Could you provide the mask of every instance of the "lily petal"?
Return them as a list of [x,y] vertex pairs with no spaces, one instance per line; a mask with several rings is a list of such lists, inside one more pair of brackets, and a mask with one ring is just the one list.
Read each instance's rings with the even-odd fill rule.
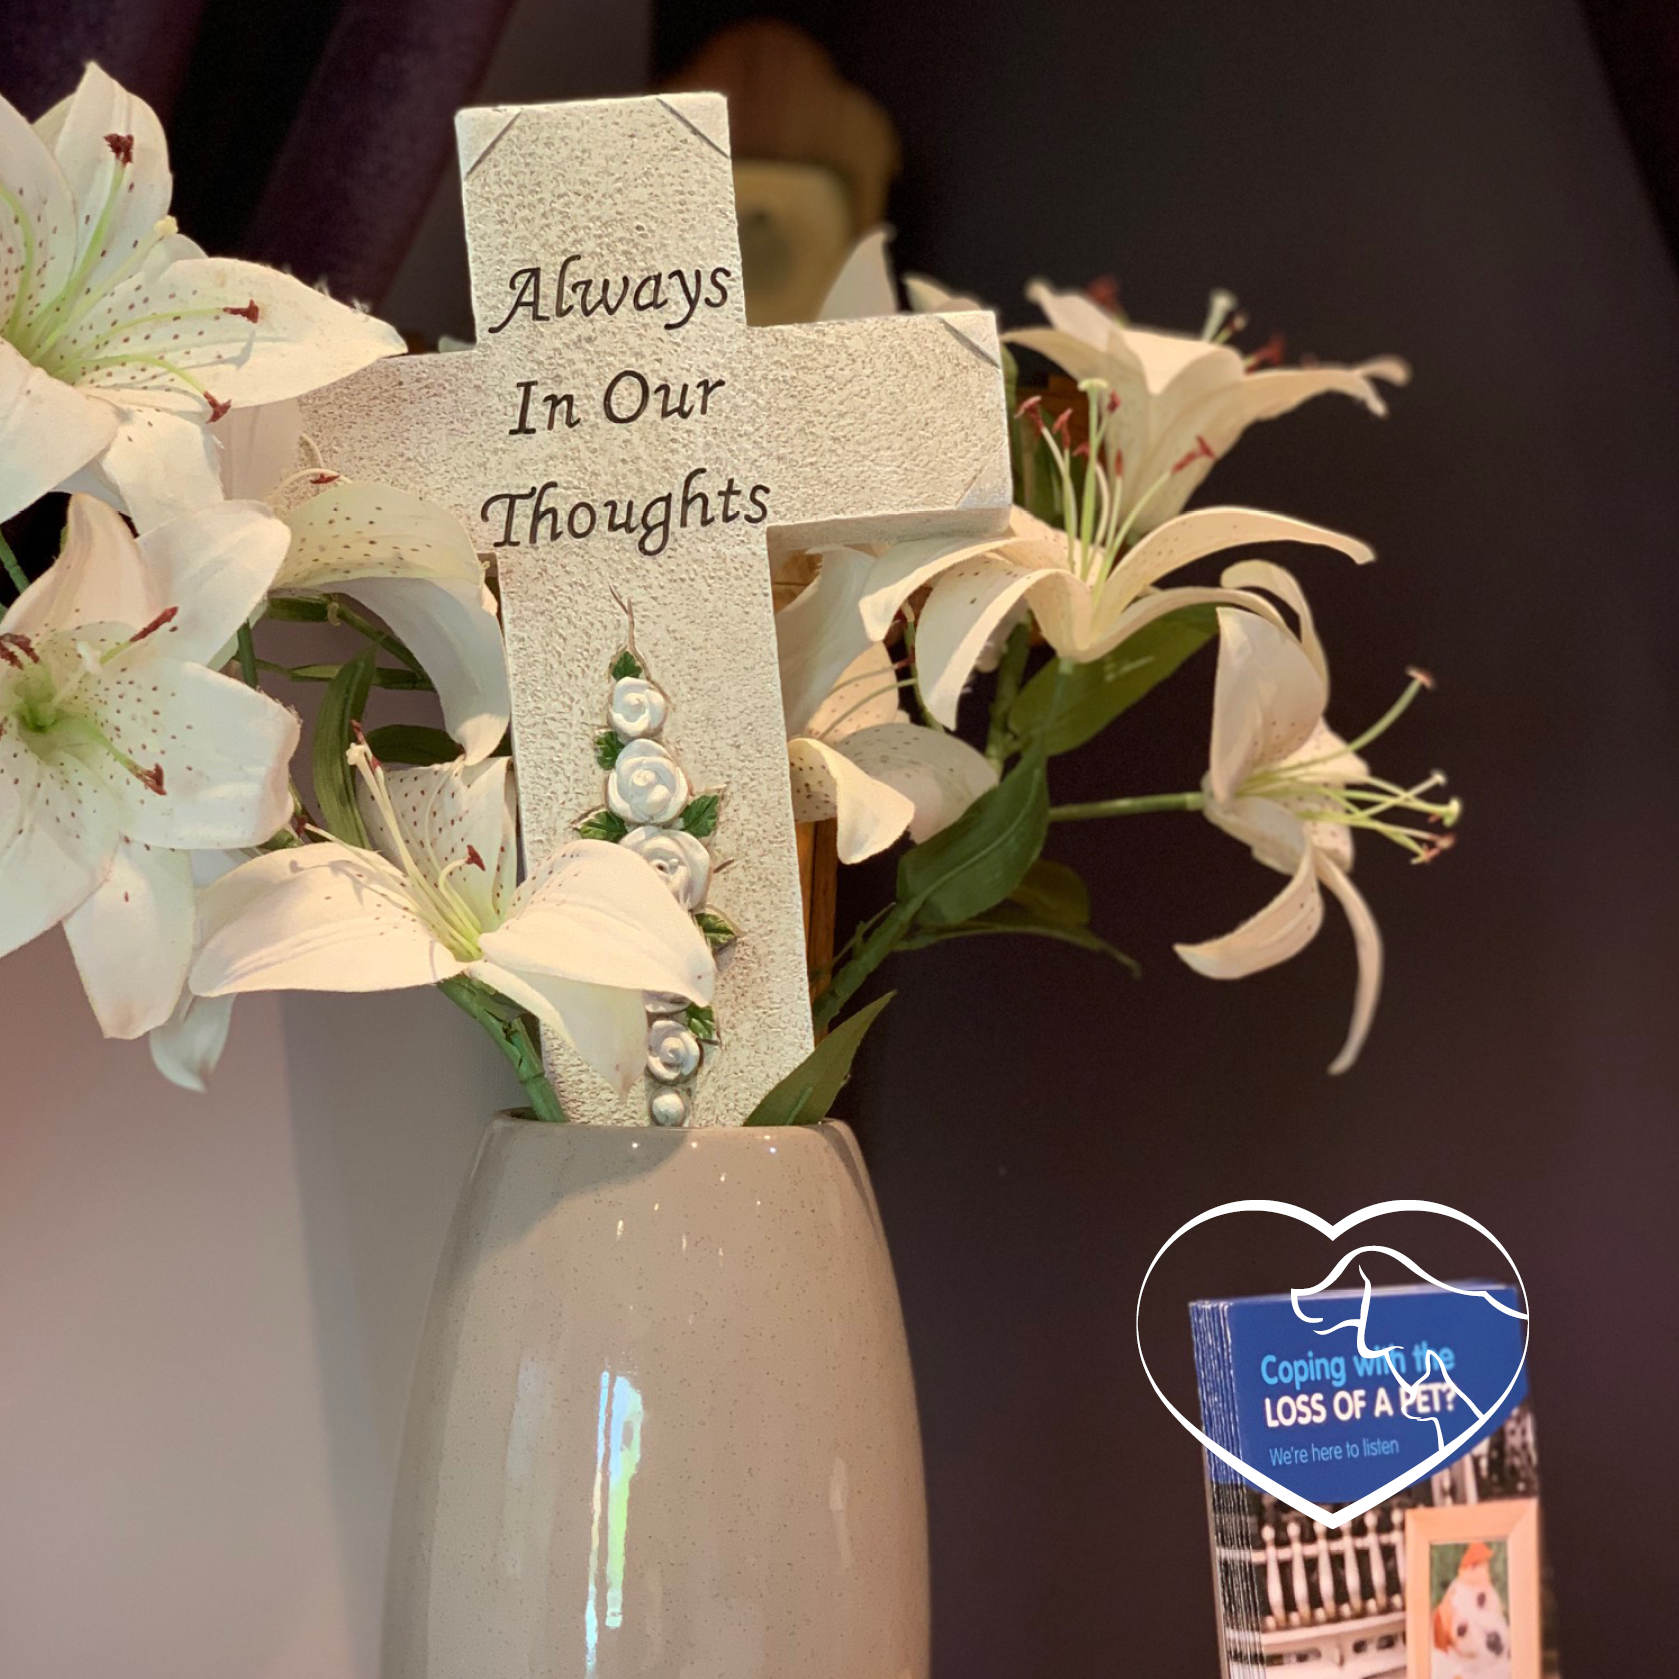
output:
[[923,701],[929,713],[948,727],[954,727],[960,698],[997,625],[1030,593],[1044,633],[1071,657],[1089,610],[1089,590],[1066,570],[1023,567],[994,554],[960,563],[943,572],[922,612],[916,639],[916,663]]
[[292,808],[288,766],[299,739],[300,721],[294,712],[240,682],[198,665],[154,657],[140,659],[120,675],[118,665],[90,696],[87,707],[112,745],[148,776],[145,782],[112,764],[109,784],[120,798],[124,831],[131,837],[155,845],[184,849],[245,847],[263,844],[288,821]]
[[997,773],[978,750],[952,735],[901,720],[868,727],[845,736],[840,749],[860,769],[874,781],[909,797],[915,813],[909,825],[911,837],[917,844],[956,821],[977,798],[997,784]]
[[874,632],[860,611],[875,563],[873,556],[849,549],[828,550],[813,581],[775,616],[785,726],[789,737],[809,731],[813,717],[851,667],[886,631]]
[[65,919],[65,931],[84,987],[105,1037],[133,1040],[169,1020],[181,998],[193,952],[196,917],[190,855],[126,840],[117,847],[110,872],[100,886]]
[[8,954],[58,923],[99,886],[110,870],[119,838],[116,812],[103,784],[75,758],[65,755],[48,763],[17,739],[16,729],[0,734],[0,955]]
[[1121,560],[1104,586],[1104,594],[1129,600],[1169,573],[1213,553],[1248,543],[1289,541],[1332,547],[1362,565],[1376,558],[1368,543],[1307,521],[1241,507],[1212,507],[1184,513],[1157,527]]
[[1383,948],[1380,932],[1367,903],[1342,868],[1319,851],[1315,854],[1319,876],[1341,903],[1354,935],[1358,972],[1352,1017],[1347,1038],[1328,1072],[1338,1074],[1348,1070],[1356,1061],[1367,1038],[1379,998],[1383,971]]
[[1218,614],[1220,639],[1207,789],[1218,804],[1228,804],[1256,768],[1281,762],[1309,738],[1322,717],[1326,694],[1323,679],[1295,638],[1253,612],[1221,608]]
[[803,733],[835,741],[872,725],[902,721],[897,670],[884,644],[874,641],[848,666],[810,719]]
[[[979,541],[968,538],[935,537],[894,543],[869,567],[866,585],[859,598],[859,607],[869,639],[879,641],[887,635],[898,612],[912,595],[949,568],[998,550],[1009,538],[995,537]],[[1011,515],[1010,537],[1019,534],[1014,521],[1032,517],[1017,508]]]
[[300,405],[295,399],[253,407],[239,406],[216,424],[213,434],[218,446],[223,491],[229,499],[265,499],[301,465],[302,418]]
[[200,998],[185,990],[169,1020],[148,1034],[148,1043],[154,1065],[163,1076],[182,1089],[203,1095],[210,1077],[222,1057],[230,1029],[234,997]]
[[39,131],[4,99],[0,99],[0,158],[4,159],[5,183],[18,205],[0,199],[0,310],[0,331],[30,318],[43,303],[61,289],[73,268],[76,208],[61,169]]
[[710,1002],[716,967],[703,935],[650,863],[624,848],[601,841],[579,840],[560,848],[520,888],[506,922],[481,937],[483,958],[530,978],[551,977],[632,990],[678,993],[697,1003]]
[[916,815],[914,799],[864,770],[840,747],[809,737],[797,737],[788,743],[795,819],[805,823],[837,818],[836,842],[839,860],[852,865],[887,848],[907,830]]
[[37,636],[104,623],[138,631],[163,609],[154,591],[153,580],[129,529],[113,508],[88,496],[73,496],[69,502],[63,546],[57,559],[18,599],[0,621],[0,629]]
[[[74,389],[36,368],[11,345],[0,338],[0,520],[10,518],[62,484],[106,449],[116,434],[119,420],[109,405]],[[8,224],[0,208],[0,241],[6,239]],[[4,314],[5,291],[0,287],[0,317]]]
[[647,1066],[648,1019],[642,992],[511,970],[491,961],[473,963],[470,974],[528,1010],[572,1047],[586,1063],[626,1097]]
[[1297,579],[1285,568],[1272,562],[1255,560],[1241,562],[1227,568],[1220,577],[1224,587],[1240,590],[1262,590],[1282,601],[1292,609],[1298,621],[1297,638],[1306,654],[1324,680],[1326,704],[1329,690],[1329,677],[1326,654],[1316,630],[1314,617],[1309,603]]
[[141,532],[214,504],[223,497],[214,440],[207,428],[192,417],[107,398],[104,392],[91,388],[86,394],[116,416],[116,432],[104,453],[66,481],[63,488],[100,497],[127,512]]
[[847,320],[896,315],[899,311],[897,288],[887,250],[893,235],[891,227],[879,226],[866,233],[857,241],[829,290],[817,318],[824,321]]
[[224,502],[156,527],[138,540],[139,553],[150,576],[150,589],[156,610],[174,607],[177,614],[159,633],[159,646],[172,658],[212,665],[265,598],[283,562],[290,538],[286,526],[260,502]]
[[277,585],[283,589],[338,589],[365,603],[410,647],[437,688],[448,730],[461,744],[468,762],[479,762],[495,750],[507,729],[511,702],[501,630],[478,556],[463,526],[444,508],[388,486],[347,481],[330,487],[283,515],[293,540]]
[[460,745],[467,764],[480,763],[494,753],[507,732],[512,708],[503,637],[497,616],[485,607],[481,594],[426,580],[358,579],[339,584],[339,591],[362,603],[388,626],[415,656],[435,686],[446,729]]
[[1315,861],[1309,847],[1303,849],[1298,867],[1280,893],[1272,901],[1229,934],[1202,943],[1175,945],[1175,951],[1194,971],[1213,979],[1237,979],[1267,969],[1293,957],[1311,941],[1321,927],[1323,910]]
[[36,133],[49,145],[80,214],[74,225],[74,272],[77,283],[56,312],[67,318],[80,300],[106,290],[126,270],[136,265],[156,241],[170,205],[172,182],[165,133],[150,105],[127,91],[96,64],[89,64],[76,91],[36,123]]
[[171,244],[167,261],[150,260],[142,271],[113,289],[105,300],[59,342],[68,374],[79,385],[126,393],[125,401],[209,419],[215,402],[254,406],[289,400],[344,378],[384,357],[403,353],[406,345],[395,329],[374,317],[340,303],[292,277],[254,263],[190,254]]
[[375,854],[334,843],[318,843],[263,855],[244,864],[207,888],[199,897],[200,947],[188,980],[193,991],[202,997],[277,990],[364,992],[431,985],[464,972],[465,965],[430,933],[411,902],[403,875]]
[[512,764],[506,757],[478,765],[449,764],[388,770],[383,781],[402,833],[394,836],[364,782],[357,783],[357,801],[370,841],[388,860],[397,861],[404,847],[432,874],[446,873],[451,889],[466,902],[478,926],[497,924],[513,895],[516,873],[516,833]]

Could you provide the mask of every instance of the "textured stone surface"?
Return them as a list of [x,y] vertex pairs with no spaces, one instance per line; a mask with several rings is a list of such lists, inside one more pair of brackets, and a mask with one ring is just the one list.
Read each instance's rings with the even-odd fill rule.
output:
[[[695,1121],[734,1124],[811,1046],[800,901],[774,643],[767,554],[817,542],[1001,529],[1011,495],[994,318],[981,312],[751,330],[744,321],[724,100],[689,95],[464,111],[457,120],[479,342],[475,350],[386,362],[306,403],[306,427],[331,466],[350,475],[393,483],[451,506],[501,571],[527,857],[544,856],[603,795],[590,739],[603,722],[609,660],[626,639],[621,599],[634,606],[637,647],[674,703],[664,738],[697,787],[728,789],[713,847],[721,862],[710,902],[741,930],[715,1004],[724,1046],[700,1076]],[[546,1048],[567,1109],[580,1120],[645,1121],[643,1092],[622,1103],[552,1041]],[[660,497],[669,496],[669,533],[660,537]],[[601,309],[603,279],[618,308]]]

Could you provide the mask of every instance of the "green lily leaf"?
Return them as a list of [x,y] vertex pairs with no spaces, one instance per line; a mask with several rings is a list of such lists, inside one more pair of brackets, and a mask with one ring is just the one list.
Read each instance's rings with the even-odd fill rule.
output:
[[1051,939],[1109,959],[1124,967],[1135,977],[1141,977],[1141,968],[1136,960],[1084,926],[1071,925],[1040,917],[1014,901],[1005,901],[986,913],[951,927],[918,931],[901,942],[899,949],[906,951],[924,949],[955,939],[992,935],[1025,934]]
[[1008,903],[1020,907],[1044,923],[1067,928],[1087,927],[1091,918],[1091,902],[1088,887],[1075,870],[1065,864],[1039,856],[1033,863],[1020,883],[1008,896]]
[[919,921],[926,926],[951,926],[986,912],[1018,888],[1040,853],[1047,833],[1049,800],[1043,742],[1034,739],[1003,780],[977,800],[958,821],[903,855],[897,872],[898,903],[915,906]]
[[1216,614],[1212,607],[1190,607],[1172,613],[1143,628],[1101,659],[1062,672],[1057,693],[1057,666],[1053,660],[1023,687],[1010,712],[1008,725],[1015,734],[1026,738],[1042,730],[1049,755],[1066,753],[1087,742],[1179,668],[1217,633]]
[[346,758],[354,725],[360,721],[372,687],[376,651],[370,647],[341,667],[327,686],[318,715],[312,758],[314,791],[323,826],[339,840],[365,850],[370,845],[354,794],[354,780]]
[[610,667],[610,674],[614,681],[633,677],[638,678],[644,676],[644,667],[634,653],[626,648],[617,655]]
[[775,1126],[818,1123],[827,1117],[832,1103],[849,1077],[855,1055],[870,1027],[895,994],[888,993],[836,1026],[803,1062],[771,1089],[748,1116],[746,1125]]
[[443,730],[419,725],[395,724],[368,731],[368,746],[382,762],[411,766],[449,763],[461,758],[461,746]]
[[614,767],[623,749],[624,743],[613,730],[605,730],[598,733],[595,738],[595,754],[597,762],[601,768],[609,770]]

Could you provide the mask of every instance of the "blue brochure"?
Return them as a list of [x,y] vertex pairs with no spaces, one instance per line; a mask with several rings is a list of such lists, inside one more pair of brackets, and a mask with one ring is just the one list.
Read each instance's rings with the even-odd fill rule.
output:
[[[1430,1468],[1448,1465],[1500,1426],[1526,1395],[1525,1330],[1518,1291],[1510,1285],[1465,1282],[1446,1289],[1426,1285],[1333,1291],[1296,1298],[1286,1294],[1196,1303],[1191,1308],[1206,1433],[1234,1456],[1311,1502],[1330,1508],[1352,1502],[1433,1459],[1445,1444],[1468,1433],[1457,1448]],[[1209,1468],[1215,1480],[1234,1480],[1237,1472],[1214,1457]]]

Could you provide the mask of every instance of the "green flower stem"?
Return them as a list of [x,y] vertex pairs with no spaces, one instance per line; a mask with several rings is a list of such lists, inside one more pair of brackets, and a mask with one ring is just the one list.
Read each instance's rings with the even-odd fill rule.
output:
[[486,1030],[513,1067],[527,1095],[536,1120],[548,1123],[566,1123],[568,1118],[544,1072],[541,1057],[524,1016],[493,991],[464,975],[439,983],[439,989]]
[[0,531],[0,566],[20,596],[29,587],[29,581],[3,533]]
[[1052,806],[1047,814],[1050,822],[1080,821],[1127,815],[1172,811],[1200,811],[1205,808],[1206,794],[1198,792],[1152,795],[1112,799],[1087,803]]
[[1014,744],[1007,720],[1019,691],[1030,652],[1030,624],[1024,620],[1011,633],[997,671],[996,684],[991,705],[985,755],[988,762],[1000,774]]
[[866,980],[913,929],[919,905],[895,904],[862,942],[854,956],[834,973],[832,980],[813,1005],[813,1021],[818,1030],[825,1029]]
[[335,596],[299,593],[290,595],[277,596],[268,603],[268,617],[284,620],[320,622],[349,628],[405,665],[413,672],[423,675],[423,668],[414,654],[393,634]]
[[238,628],[236,641],[238,662],[242,679],[247,686],[256,689],[259,684],[258,663],[252,630],[249,623],[244,623]]

